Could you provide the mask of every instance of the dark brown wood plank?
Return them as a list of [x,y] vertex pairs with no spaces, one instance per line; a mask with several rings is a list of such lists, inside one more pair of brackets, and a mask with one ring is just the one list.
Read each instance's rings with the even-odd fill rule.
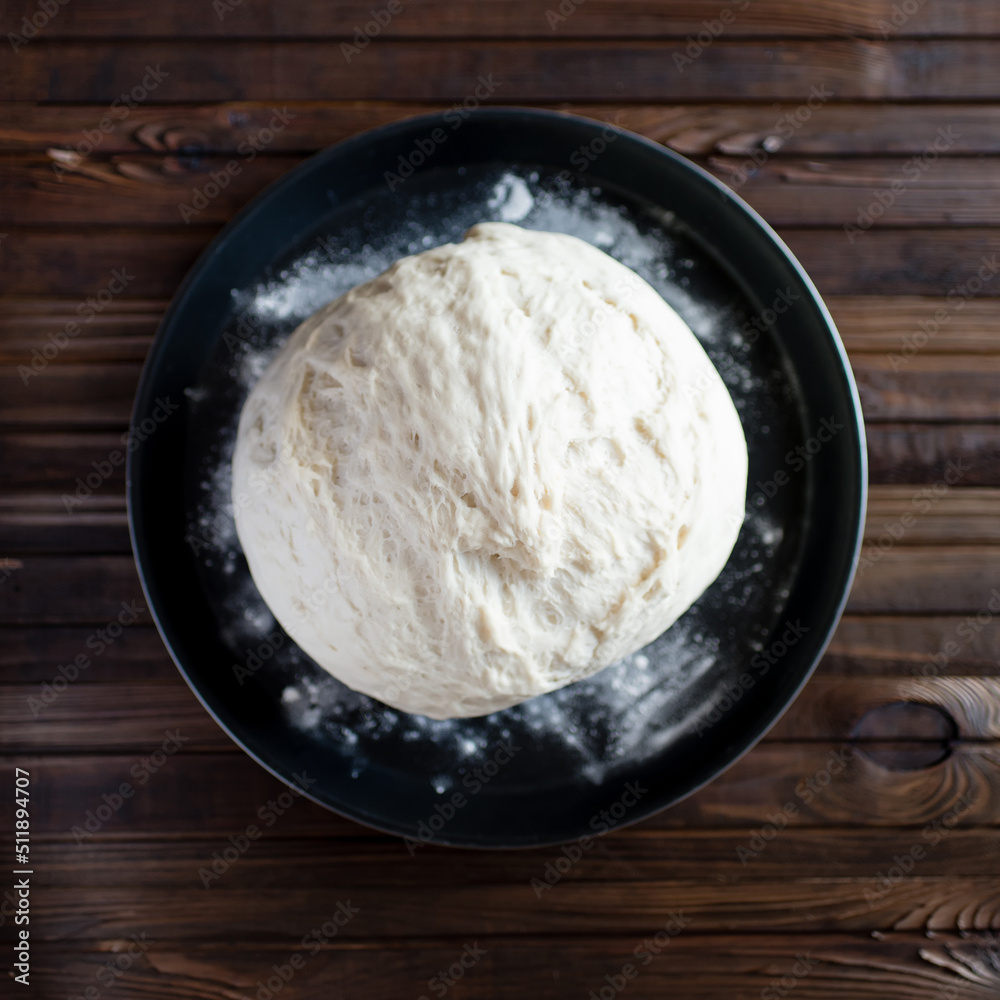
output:
[[[851,358],[867,423],[905,421],[1000,422],[1000,355],[955,355],[915,353],[908,357],[893,352],[888,355],[857,353]],[[70,365],[42,360],[26,365],[0,366],[0,423],[19,428],[36,427],[127,428],[141,365],[132,363]]]
[[0,496],[0,551],[10,552],[93,553],[130,553],[131,547],[126,515],[122,508],[120,495],[92,497],[87,510],[66,511],[67,505],[60,496],[24,494],[13,498]]
[[[956,301],[969,298],[969,285],[982,267],[986,274],[1000,259],[1000,229],[980,228],[952,229],[872,229],[851,248],[841,229],[778,229],[824,295],[954,295]],[[216,230],[193,226],[184,230],[162,229],[152,241],[148,231],[110,227],[100,233],[100,240],[91,231],[24,229],[10,226],[4,252],[6,293],[22,297],[65,296],[69,289],[79,290],[80,300],[105,288],[116,271],[124,271],[128,278],[127,296],[142,298],[168,298]],[[992,282],[995,272],[975,293],[982,298],[1000,296],[1000,282]]]
[[[869,458],[872,482],[936,483],[952,468],[957,456],[970,466],[962,481],[962,485],[1000,485],[1000,429],[995,425],[875,425],[868,428]],[[37,491],[50,491],[61,499],[63,494],[72,495],[77,488],[76,480],[93,472],[93,462],[100,464],[121,445],[121,433],[81,432],[8,431],[0,436],[0,461],[9,472],[5,484],[12,497],[31,496]],[[124,467],[118,467],[101,485],[98,492],[72,508],[81,513],[96,510],[109,497],[124,498]]]
[[[1000,214],[1000,177],[993,163],[979,159],[951,158],[943,161],[933,149],[925,156],[892,159],[810,160],[792,159],[770,160],[761,167],[738,157],[710,157],[707,165],[715,175],[732,186],[774,226],[851,226],[844,237],[849,245],[865,238],[870,227],[992,225]],[[47,155],[23,154],[0,157],[0,226],[18,226],[59,223],[103,225],[177,225],[185,221],[179,206],[190,205],[197,192],[228,168],[233,174],[224,190],[199,212],[198,224],[224,222],[266,186],[302,160],[296,156],[263,156],[248,163],[244,157],[131,154],[84,156],[52,147]],[[928,125],[928,146],[935,137],[932,118]],[[953,142],[942,126],[942,144]]]
[[985,609],[992,599],[995,605],[1000,602],[992,596],[1000,582],[1000,548],[980,546],[896,546],[864,572],[858,572],[847,606],[853,612],[886,613],[896,612],[927,613],[977,612]]
[[886,355],[856,354],[851,358],[866,422],[915,420],[920,421],[988,421],[1000,418],[1000,355],[952,355],[892,352]]
[[[152,998],[253,997],[337,898],[350,898],[363,912],[281,990],[281,1000],[341,993],[361,997],[438,995],[433,978],[477,939],[487,954],[448,991],[449,998],[597,996],[632,957],[637,943],[679,907],[693,923],[627,987],[627,996],[962,999],[998,994],[1000,822],[1000,620],[992,609],[999,561],[1000,417],[996,387],[1000,327],[991,283],[956,309],[944,299],[1000,248],[995,177],[970,155],[1000,152],[1000,7],[986,0],[924,4],[889,28],[896,0],[756,0],[681,74],[672,57],[727,1],[590,0],[557,24],[545,19],[553,0],[410,1],[349,64],[339,37],[386,2],[283,5],[178,2],[149,8],[116,0],[61,7],[0,83],[25,103],[0,116],[0,147],[18,151],[0,165],[0,250],[9,300],[0,302],[0,363],[15,368],[123,263],[141,268],[125,294],[156,309],[117,302],[89,326],[25,392],[0,376],[1,435],[0,592],[0,730],[36,776],[35,855],[47,873],[33,895],[41,947],[33,951],[36,993],[78,997],[138,933],[153,944],[127,971],[118,990]],[[689,154],[705,158],[780,229],[832,301],[858,376],[867,416],[874,489],[869,506],[863,568],[847,615],[815,677],[766,742],[695,797],[635,828],[606,837],[539,900],[528,880],[560,851],[479,852],[426,848],[412,859],[403,844],[299,802],[209,891],[196,874],[282,787],[227,743],[181,682],[148,624],[133,627],[35,721],[24,716],[25,698],[110,618],[118,591],[139,593],[128,559],[119,469],[75,516],[60,511],[61,495],[114,447],[128,414],[123,405],[163,304],[218,223],[298,157],[380,121],[464,98],[480,73],[497,78],[496,103],[571,100]],[[171,220],[179,195],[268,121],[279,95],[303,98],[262,161],[186,229]],[[53,187],[48,149],[80,144],[118,95],[159,62],[171,75],[107,137],[76,174]],[[876,225],[850,243],[842,229],[927,141],[930,124],[959,133],[947,157],[914,182]],[[140,765],[169,723],[189,739],[96,835],[79,847],[69,831]],[[909,729],[872,714],[895,700],[933,705],[957,725]],[[928,839],[925,828],[957,809],[960,823],[894,884],[880,889],[881,876]],[[789,826],[745,863],[738,851],[792,802]],[[816,86],[835,94],[791,135],[778,130]],[[848,764],[806,802],[805,791],[840,758]],[[764,150],[768,162],[744,182],[733,170]],[[939,308],[947,317],[934,336],[918,340]],[[35,0],[14,0],[13,16],[37,11]],[[249,94],[255,100],[217,106],[205,101]]]
[[1000,231],[992,229],[944,230],[921,229],[889,230],[874,228],[851,246],[842,230],[806,229],[781,229],[780,233],[823,294],[953,295],[955,303],[969,299],[982,267],[983,275],[977,294],[986,297],[1000,293],[1000,283],[995,282],[1000,246]]
[[[961,459],[969,470],[963,474],[962,487],[1000,486],[1000,426],[993,424],[873,424],[867,428],[870,476],[872,483],[934,484],[951,475],[956,459]],[[5,471],[5,489],[26,493],[47,491],[58,495],[75,492],[77,478],[84,478],[113,451],[121,446],[121,432],[95,432],[79,430],[71,432],[7,431],[0,437],[0,463]],[[119,466],[103,484],[93,501],[89,499],[77,511],[89,510],[98,497],[124,497],[124,470]]]
[[39,364],[28,375],[23,368],[0,367],[0,424],[19,425],[27,424],[60,426],[75,424],[91,428],[102,427],[120,428],[128,425],[141,365],[125,363],[71,366],[55,363]]
[[995,163],[983,159],[943,158],[938,150],[953,146],[955,132],[946,119],[929,110],[926,116],[926,151],[906,158],[798,159],[769,159],[759,167],[751,158],[712,156],[706,164],[712,173],[738,191],[772,226],[839,226],[844,228],[845,246],[849,248],[866,239],[871,228],[947,225],[994,225],[1000,213],[1000,182]]
[[[167,683],[139,684],[122,681],[112,684],[82,684],[60,681],[60,671],[52,664],[49,679],[41,685],[12,685],[0,687],[0,751],[40,753],[77,751],[153,751],[163,740],[164,721],[184,735],[184,748],[191,751],[229,749],[233,742],[208,714],[177,672]],[[97,632],[94,646],[79,651],[92,666],[107,643]],[[86,675],[72,661],[64,666],[72,676]]]
[[60,364],[93,361],[142,363],[166,306],[160,299],[144,302],[140,300],[112,299],[102,311],[83,323],[85,309],[80,302],[54,299],[32,300],[0,299],[0,364],[28,365],[51,343],[52,337],[65,329],[67,324],[76,322],[79,329],[75,336],[67,337],[58,354]]
[[942,481],[932,486],[872,486],[869,491],[865,531],[866,540],[876,545],[888,535],[894,544],[957,543],[979,541],[1000,542],[1000,491],[974,488],[968,489],[953,488],[954,484]]
[[[957,743],[939,763],[908,770],[888,769],[875,743],[852,749],[849,743],[761,743],[709,785],[677,805],[638,823],[636,830],[687,829],[694,827],[737,828],[749,832],[766,824],[768,815],[794,803],[796,826],[916,827],[918,832],[960,804],[962,827],[1000,826],[1000,748],[995,744]],[[135,786],[135,794],[90,837],[79,837],[90,843],[125,837],[130,840],[183,836],[218,837],[224,848],[226,838],[255,822],[259,810],[285,788],[243,753],[188,753],[183,747],[143,782],[140,755],[21,755],[7,760],[45,777],[32,785],[32,838],[58,837],[72,847],[78,837],[71,831],[126,780]],[[298,799],[268,827],[267,837],[365,836],[369,831],[308,801]],[[173,726],[162,718],[162,729],[150,732],[150,746]],[[9,811],[0,816],[0,831],[10,832],[12,817]]]
[[[914,679],[925,677],[1000,677],[1000,618],[969,624],[966,616],[860,616],[847,614],[841,621],[816,676],[832,678],[857,676]],[[43,629],[14,626],[0,630],[0,684],[44,684],[58,675],[58,665],[72,662],[79,653],[88,651],[87,642],[94,642],[95,628],[51,625]],[[108,683],[175,682],[177,672],[154,628],[148,627],[148,614],[141,614],[138,623],[92,659],[92,666],[82,672],[74,684]]]
[[[102,795],[116,793],[125,781],[135,789],[113,816],[105,821],[94,837],[80,836],[81,843],[108,838],[138,840],[151,837],[218,836],[223,839],[258,819],[256,811],[288,789],[242,752],[188,753],[184,744],[154,773],[140,761],[165,739],[167,730],[179,731],[167,717],[150,726],[150,750],[133,754],[19,756],[11,759],[33,774],[45,777],[32,783],[32,841],[55,835],[75,848],[77,838],[70,830],[87,822],[86,812],[103,804]],[[277,836],[359,836],[371,832],[308,801],[297,797],[272,828]],[[12,831],[10,811],[0,814],[0,830]],[[178,732],[182,741],[188,733]]]
[[955,459],[959,457],[970,467],[961,480],[965,486],[987,486],[1000,485],[1000,426],[981,424],[912,424],[890,423],[867,426],[866,432],[871,482],[884,484],[921,482],[930,483],[941,481],[954,467]]
[[[42,491],[53,494],[73,493],[77,487],[76,480],[94,472],[94,461],[99,464],[122,445],[122,431],[96,432],[76,430],[72,432],[7,431],[0,435],[0,464],[5,470],[5,490],[25,495]],[[86,509],[98,506],[109,496],[124,498],[125,486],[124,465],[114,468]],[[82,513],[84,508],[73,508]]]
[[[865,531],[867,555],[877,560],[879,548],[889,544],[943,544],[981,542],[1000,543],[1000,491],[974,488],[952,488],[962,482],[960,473],[929,486],[874,486],[870,489]],[[0,497],[0,550],[12,552],[114,553],[131,551],[122,490],[109,487],[78,504],[67,502],[60,494],[19,492]]]
[[[690,156],[744,156],[765,149],[778,163],[784,155],[841,157],[847,155],[887,156],[923,153],[936,134],[929,121],[939,121],[953,127],[955,140],[947,155],[1000,153],[1000,104],[936,102],[932,104],[827,103],[820,114],[799,115],[791,132],[787,116],[799,113],[800,101],[761,105],[719,102],[711,104],[584,104],[565,102],[538,105],[618,124]],[[151,99],[128,110],[128,117],[109,116],[108,104],[67,104],[37,105],[27,102],[6,105],[6,121],[0,121],[0,150],[46,151],[51,148],[69,149],[83,155],[149,152],[201,155],[234,153],[267,126],[274,113],[272,102],[241,101],[210,104],[157,104]],[[442,111],[441,103],[366,101],[282,101],[295,116],[274,136],[263,155],[313,152],[365,130],[417,114]],[[106,116],[110,118],[98,143],[94,131]]]
[[[1000,17],[992,6],[979,0],[952,0],[946,12],[930,3],[906,17],[906,10],[895,13],[891,0],[825,2],[804,7],[782,0],[759,0],[719,5],[711,0],[601,0],[566,6],[571,16],[559,13],[559,4],[541,0],[513,3],[502,0],[405,0],[394,15],[386,5],[375,9],[383,15],[368,32],[378,38],[487,38],[496,37],[635,38],[696,36],[709,23],[726,37],[858,35],[871,37],[976,36],[1000,35]],[[212,9],[191,0],[148,8],[126,0],[92,0],[84,8],[65,7],[44,26],[43,38],[223,37],[228,38],[351,38],[373,20],[373,7],[362,0],[339,0],[335,3],[308,2],[276,7],[232,3]],[[14,0],[5,20],[13,26],[38,11],[28,0]]]
[[[349,899],[363,911],[342,930],[344,938],[379,936],[475,936],[489,934],[600,934],[613,919],[616,932],[642,935],[665,906],[681,911],[704,932],[804,932],[915,929],[954,931],[1000,928],[1000,895],[995,878],[905,879],[879,899],[876,895],[877,881],[789,880],[731,884],[725,893],[698,883],[669,881],[560,885],[537,901],[529,884],[503,884],[490,887],[438,884],[434,891],[435,907],[426,907],[426,887],[358,887],[358,875],[342,870],[323,885],[325,899]],[[231,937],[250,938],[291,935],[305,906],[316,903],[318,885],[296,892],[283,888],[237,887],[236,879],[213,893],[193,879],[191,885],[167,890],[89,887],[84,910],[74,889],[50,889],[34,906],[42,941],[71,937],[78,940],[126,937],[138,924],[155,941],[210,937],[223,923]],[[891,868],[891,856],[881,863]]]
[[[961,309],[949,308],[948,299],[928,296],[852,295],[830,295],[825,299],[850,354],[865,352],[900,355],[904,360],[909,352],[919,349],[921,354],[944,353],[995,353],[1000,347],[1000,313],[989,298],[966,299]],[[949,318],[945,322],[935,321],[935,312],[944,308]]]
[[992,616],[989,621],[969,623],[966,616],[858,616],[849,614],[842,619],[818,670],[818,676],[841,676],[857,674],[914,678],[945,676],[997,676],[1000,671],[1000,618]]
[[[770,741],[797,740],[846,740],[854,737],[865,714],[893,704],[912,703],[932,707],[953,724],[957,738],[976,740],[1000,740],[1000,677],[933,677],[921,678],[839,677],[819,676],[812,679],[767,737]],[[995,605],[1000,608],[1000,596]]]
[[[1000,546],[900,546],[888,550],[883,557],[858,574],[848,602],[848,610],[866,613],[974,614],[986,607],[999,581]],[[0,624],[97,624],[115,617],[127,601],[141,596],[133,560],[125,555],[57,556],[25,555],[0,592]]]
[[[60,753],[76,749],[87,752],[142,751],[161,732],[160,721],[166,719],[184,732],[189,750],[214,750],[231,746],[230,741],[178,676],[162,684],[120,682],[109,684],[66,683],[56,665],[50,666],[50,678],[41,684],[0,685],[0,753]],[[774,742],[854,740],[865,714],[902,702],[931,706],[938,711],[943,727],[963,740],[1000,740],[1000,677],[834,677],[814,677],[765,739]],[[940,743],[937,729],[912,742]],[[85,674],[71,663],[63,667],[76,679]],[[94,663],[93,650],[83,649],[84,662]]]
[[[948,306],[946,298],[930,296],[832,295],[825,298],[850,353],[897,353],[905,347],[904,337],[911,338],[921,330],[921,324],[930,324],[937,310]],[[139,300],[126,298],[111,301],[100,315],[84,325],[59,356],[61,362],[76,360],[133,361],[142,360],[168,303],[163,299]],[[80,318],[78,301],[49,297],[41,299],[0,298],[0,361],[21,363],[44,339],[51,328],[61,328],[68,321]],[[967,300],[933,336],[920,345],[920,353],[1000,353],[1000,315],[989,298],[975,298]]]
[[144,599],[132,555],[49,556],[34,555],[18,560],[23,566],[14,570],[0,587],[0,624],[102,624],[116,619],[119,613],[135,604],[144,606]]
[[[919,484],[936,484],[951,476],[957,459],[969,468],[962,476],[961,487],[1000,486],[1000,426],[993,424],[873,424],[867,428],[870,479],[874,484],[913,483],[915,493]],[[75,492],[77,479],[87,475],[121,445],[121,432],[79,432],[9,431],[0,436],[0,465],[5,471],[5,490],[28,494],[44,491],[58,495]],[[110,497],[125,497],[124,467],[117,467],[94,496],[75,509],[82,512]]]
[[[629,998],[707,1000],[781,997],[783,991],[815,1000],[987,1000],[996,994],[992,936],[987,933],[929,935],[912,931],[873,935],[834,933],[805,937],[795,934],[705,935],[694,921],[668,946],[654,955],[642,942],[667,926],[673,904],[666,898],[650,908],[641,932],[629,934],[610,922],[597,933],[568,938],[546,934],[512,939],[481,935],[476,942],[465,936],[445,941],[333,939],[322,947],[301,939],[336,913],[336,902],[311,900],[288,923],[277,940],[229,940],[225,943],[139,939],[145,953],[133,945],[134,928],[105,943],[47,943],[35,967],[46,996],[68,996],[97,981],[109,960],[109,948],[138,955],[115,982],[149,1000],[191,1000],[219,996],[251,995],[279,969],[301,959],[301,968],[280,991],[283,1000],[329,1000],[331,983],[353,1000],[439,995],[445,984],[439,974],[469,952],[467,945],[484,951],[447,990],[453,998],[488,997],[492,1000],[558,1000],[612,990],[610,983],[625,982]],[[621,970],[633,964],[635,978],[625,979]]]
[[[989,298],[968,299],[960,310],[952,309],[947,320],[930,336],[925,332],[935,326],[934,312],[948,306],[946,298],[926,296],[827,296],[826,300],[849,353],[897,354],[903,359],[917,347],[921,354],[1000,354],[1000,312]],[[94,361],[107,362],[142,362],[166,307],[165,300],[112,300],[103,313],[79,327],[81,331],[66,344],[59,354],[59,364]],[[22,299],[0,298],[0,364],[30,364],[34,350],[42,350],[51,334],[80,319],[79,302],[59,299]]]
[[[749,101],[849,100],[994,99],[1000,90],[999,41],[979,39],[891,42],[856,39],[812,41],[716,41],[680,73],[673,57],[675,42],[546,41],[514,42],[472,40],[457,46],[444,41],[399,41],[381,38],[348,64],[338,42],[242,41],[40,41],[22,48],[17,55],[19,72],[0,81],[0,100],[108,103],[133,88],[145,86],[160,101],[198,102],[236,100],[376,99],[459,102],[474,95],[480,77],[496,84],[489,97],[494,102],[606,100],[610,93],[619,101],[731,100],[734,93]],[[161,75],[158,83],[147,66]]]
[[78,303],[108,287],[117,273],[127,282],[127,297],[165,299],[173,295],[185,274],[217,230],[192,227],[181,231],[158,232],[154,241],[146,231],[109,229],[96,238],[94,233],[69,229],[51,231],[10,229],[3,248],[5,273],[4,292],[9,295],[36,297],[55,295],[64,296],[71,290],[76,294]]
[[[870,886],[881,860],[907,853],[916,840],[928,846],[934,835],[910,828],[798,828],[793,817],[775,841],[752,858],[743,858],[736,849],[747,844],[752,831],[735,829],[649,830],[634,827],[598,838],[584,861],[566,873],[566,883],[586,884],[603,881],[688,880],[696,870],[700,881],[755,882],[779,878],[856,879]],[[300,891],[316,883],[327,884],[350,871],[367,886],[428,886],[441,882],[486,886],[502,882],[526,884],[551,857],[553,848],[466,852],[426,844],[414,857],[398,837],[373,833],[355,838],[297,838],[261,837],[218,885],[244,886],[251,882],[265,889]],[[47,885],[58,887],[153,887],[190,886],[191,876],[218,847],[216,839],[203,837],[155,841],[85,840],[82,844],[46,841],[34,849],[35,863],[47,873]],[[1000,839],[992,828],[965,828],[955,825],[928,850],[915,875],[926,878],[1000,876]]]
[[87,158],[53,149],[48,157],[0,158],[0,225],[9,226],[66,223],[70,224],[179,226],[187,222],[180,206],[188,205],[214,175],[225,175],[227,167],[235,164],[228,186],[197,215],[199,225],[222,223],[279,176],[301,162],[301,156],[267,156],[247,162],[245,157],[125,156]]
[[135,625],[123,631],[114,643],[101,645],[95,629],[86,627],[6,628],[0,631],[0,683],[36,684],[40,690],[43,683],[49,683],[60,674],[58,666],[72,663],[82,652],[92,663],[83,670],[73,683],[79,685],[98,683],[113,684],[123,682],[134,684],[141,682],[173,683],[179,675],[151,621],[148,611],[141,611]]

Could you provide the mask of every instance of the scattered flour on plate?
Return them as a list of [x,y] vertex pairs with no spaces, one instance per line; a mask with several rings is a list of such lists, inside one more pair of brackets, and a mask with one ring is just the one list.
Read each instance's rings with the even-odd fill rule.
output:
[[492,195],[487,204],[496,214],[498,221],[513,223],[519,223],[525,219],[534,206],[534,199],[525,180],[511,173],[506,173],[496,185]]
[[[278,626],[245,569],[233,521],[230,465],[241,403],[294,328],[316,310],[353,287],[381,273],[399,257],[460,237],[467,226],[488,217],[537,229],[564,232],[589,241],[637,272],[658,290],[696,332],[741,407],[740,395],[762,390],[746,359],[749,352],[732,309],[700,303],[686,289],[686,273],[694,262],[678,256],[667,231],[641,231],[624,209],[601,200],[600,190],[545,184],[534,171],[521,176],[508,171],[486,186],[477,214],[441,223],[441,231],[416,237],[411,231],[377,249],[367,245],[355,253],[332,237],[303,252],[288,268],[253,289],[233,292],[234,312],[240,324],[229,375],[240,395],[229,425],[221,430],[213,455],[216,465],[201,481],[201,499],[190,531],[200,539],[203,563],[233,578],[225,603],[224,639],[236,658],[251,658]],[[447,747],[455,760],[473,762],[511,736],[546,743],[575,758],[580,772],[596,784],[604,780],[617,761],[652,755],[691,721],[684,692],[717,664],[720,641],[701,628],[696,606],[652,644],[590,678],[487,717],[438,721],[402,713],[344,687],[286,640],[266,665],[290,724],[334,743],[353,761],[352,775],[361,776],[368,762],[366,748],[385,738]],[[724,601],[738,606],[753,593],[755,574],[782,542],[782,530],[762,511],[749,510],[737,548],[752,556],[743,571],[725,573]],[[430,782],[441,795],[451,787],[452,776],[436,774]]]

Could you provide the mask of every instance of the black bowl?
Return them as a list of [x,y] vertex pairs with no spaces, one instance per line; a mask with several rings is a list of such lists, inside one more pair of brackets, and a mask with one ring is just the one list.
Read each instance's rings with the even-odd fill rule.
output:
[[[840,339],[810,279],[771,229],[727,188],[680,156],[610,125],[556,113],[517,109],[462,110],[407,120],[349,139],[292,170],[238,215],[212,243],[185,279],[161,325],[144,370],[132,415],[137,445],[128,466],[129,519],[139,573],[159,630],[182,674],[221,726],[261,765],[323,805],[365,824],[422,842],[484,847],[532,846],[606,832],[670,805],[717,776],[759,740],[801,689],[820,657],[843,609],[860,546],[866,489],[866,457],[858,396]],[[646,650],[584,682],[483,719],[437,722],[397,712],[346,690],[308,659],[276,625],[250,579],[227,508],[229,459],[241,402],[272,352],[307,313],[408,253],[460,237],[466,227],[487,218],[582,235],[645,276],[688,321],[721,371],[743,420],[751,460],[747,520],[725,571],[687,614]]]

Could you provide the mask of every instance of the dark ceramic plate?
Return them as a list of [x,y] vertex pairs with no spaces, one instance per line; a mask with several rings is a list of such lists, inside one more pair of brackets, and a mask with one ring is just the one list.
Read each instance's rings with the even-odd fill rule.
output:
[[[857,393],[839,337],[812,283],[769,227],[729,190],[686,160],[650,142],[598,122],[537,110],[491,109],[414,118],[358,136],[312,158],[269,188],[224,229],[186,277],[158,332],[138,390],[132,422],[150,429],[128,468],[129,516],[137,564],[157,625],[182,674],[221,726],[256,760],[293,787],[306,775],[308,797],[359,822],[411,838],[410,850],[427,841],[477,847],[516,847],[560,842],[632,822],[680,800],[727,768],[762,737],[808,680],[842,611],[858,553],[866,491],[866,458]],[[229,460],[241,403],[275,349],[306,314],[403,256],[460,237],[469,225],[489,218],[579,235],[615,256],[649,280],[692,326],[723,375],[743,420],[751,460],[747,520],[725,572],[679,622],[648,648],[587,681],[483,719],[437,722],[401,713],[344,689],[297,649],[275,623],[254,587],[234,534],[228,495]],[[156,400],[180,404],[165,420]]]

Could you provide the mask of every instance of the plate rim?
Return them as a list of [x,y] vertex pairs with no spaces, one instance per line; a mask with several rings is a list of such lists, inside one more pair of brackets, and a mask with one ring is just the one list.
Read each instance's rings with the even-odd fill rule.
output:
[[[616,124],[560,110],[491,104],[468,112],[471,119],[505,121],[567,119],[581,126],[611,130],[696,175],[737,211],[745,215],[773,245],[808,294],[811,306],[817,310],[839,363],[835,374],[852,405],[853,419],[849,427],[858,442],[852,456],[856,464],[855,514],[851,519],[854,535],[851,555],[838,590],[840,595],[810,666],[784,700],[774,700],[768,717],[758,716],[737,753],[728,756],[725,764],[669,801],[635,809],[605,832],[617,832],[688,799],[745,757],[780,720],[810,680],[829,645],[843,615],[860,562],[868,487],[868,455],[861,399],[846,350],[834,320],[815,284],[790,248],[765,219],[738,194],[697,163],[671,149]],[[305,173],[317,169],[329,160],[378,138],[444,123],[448,109],[409,116],[353,134],[313,154],[268,184],[226,222],[193,262],[175,290],[159,324],[142,369],[133,400],[129,425],[130,433],[143,411],[156,368],[169,343],[168,333],[192,286],[206,272],[234,232],[267,208],[268,203]],[[349,813],[302,788],[231,730],[191,677],[175,648],[146,578],[155,575],[139,527],[143,519],[136,506],[136,473],[142,447],[128,450],[126,460],[126,508],[132,552],[146,604],[157,631],[180,674],[206,711],[239,749],[285,785],[329,811],[381,833],[404,839],[410,835],[384,826],[364,809]],[[509,842],[449,839],[446,826],[426,843],[473,850],[525,850],[556,846],[573,841],[577,837]]]

